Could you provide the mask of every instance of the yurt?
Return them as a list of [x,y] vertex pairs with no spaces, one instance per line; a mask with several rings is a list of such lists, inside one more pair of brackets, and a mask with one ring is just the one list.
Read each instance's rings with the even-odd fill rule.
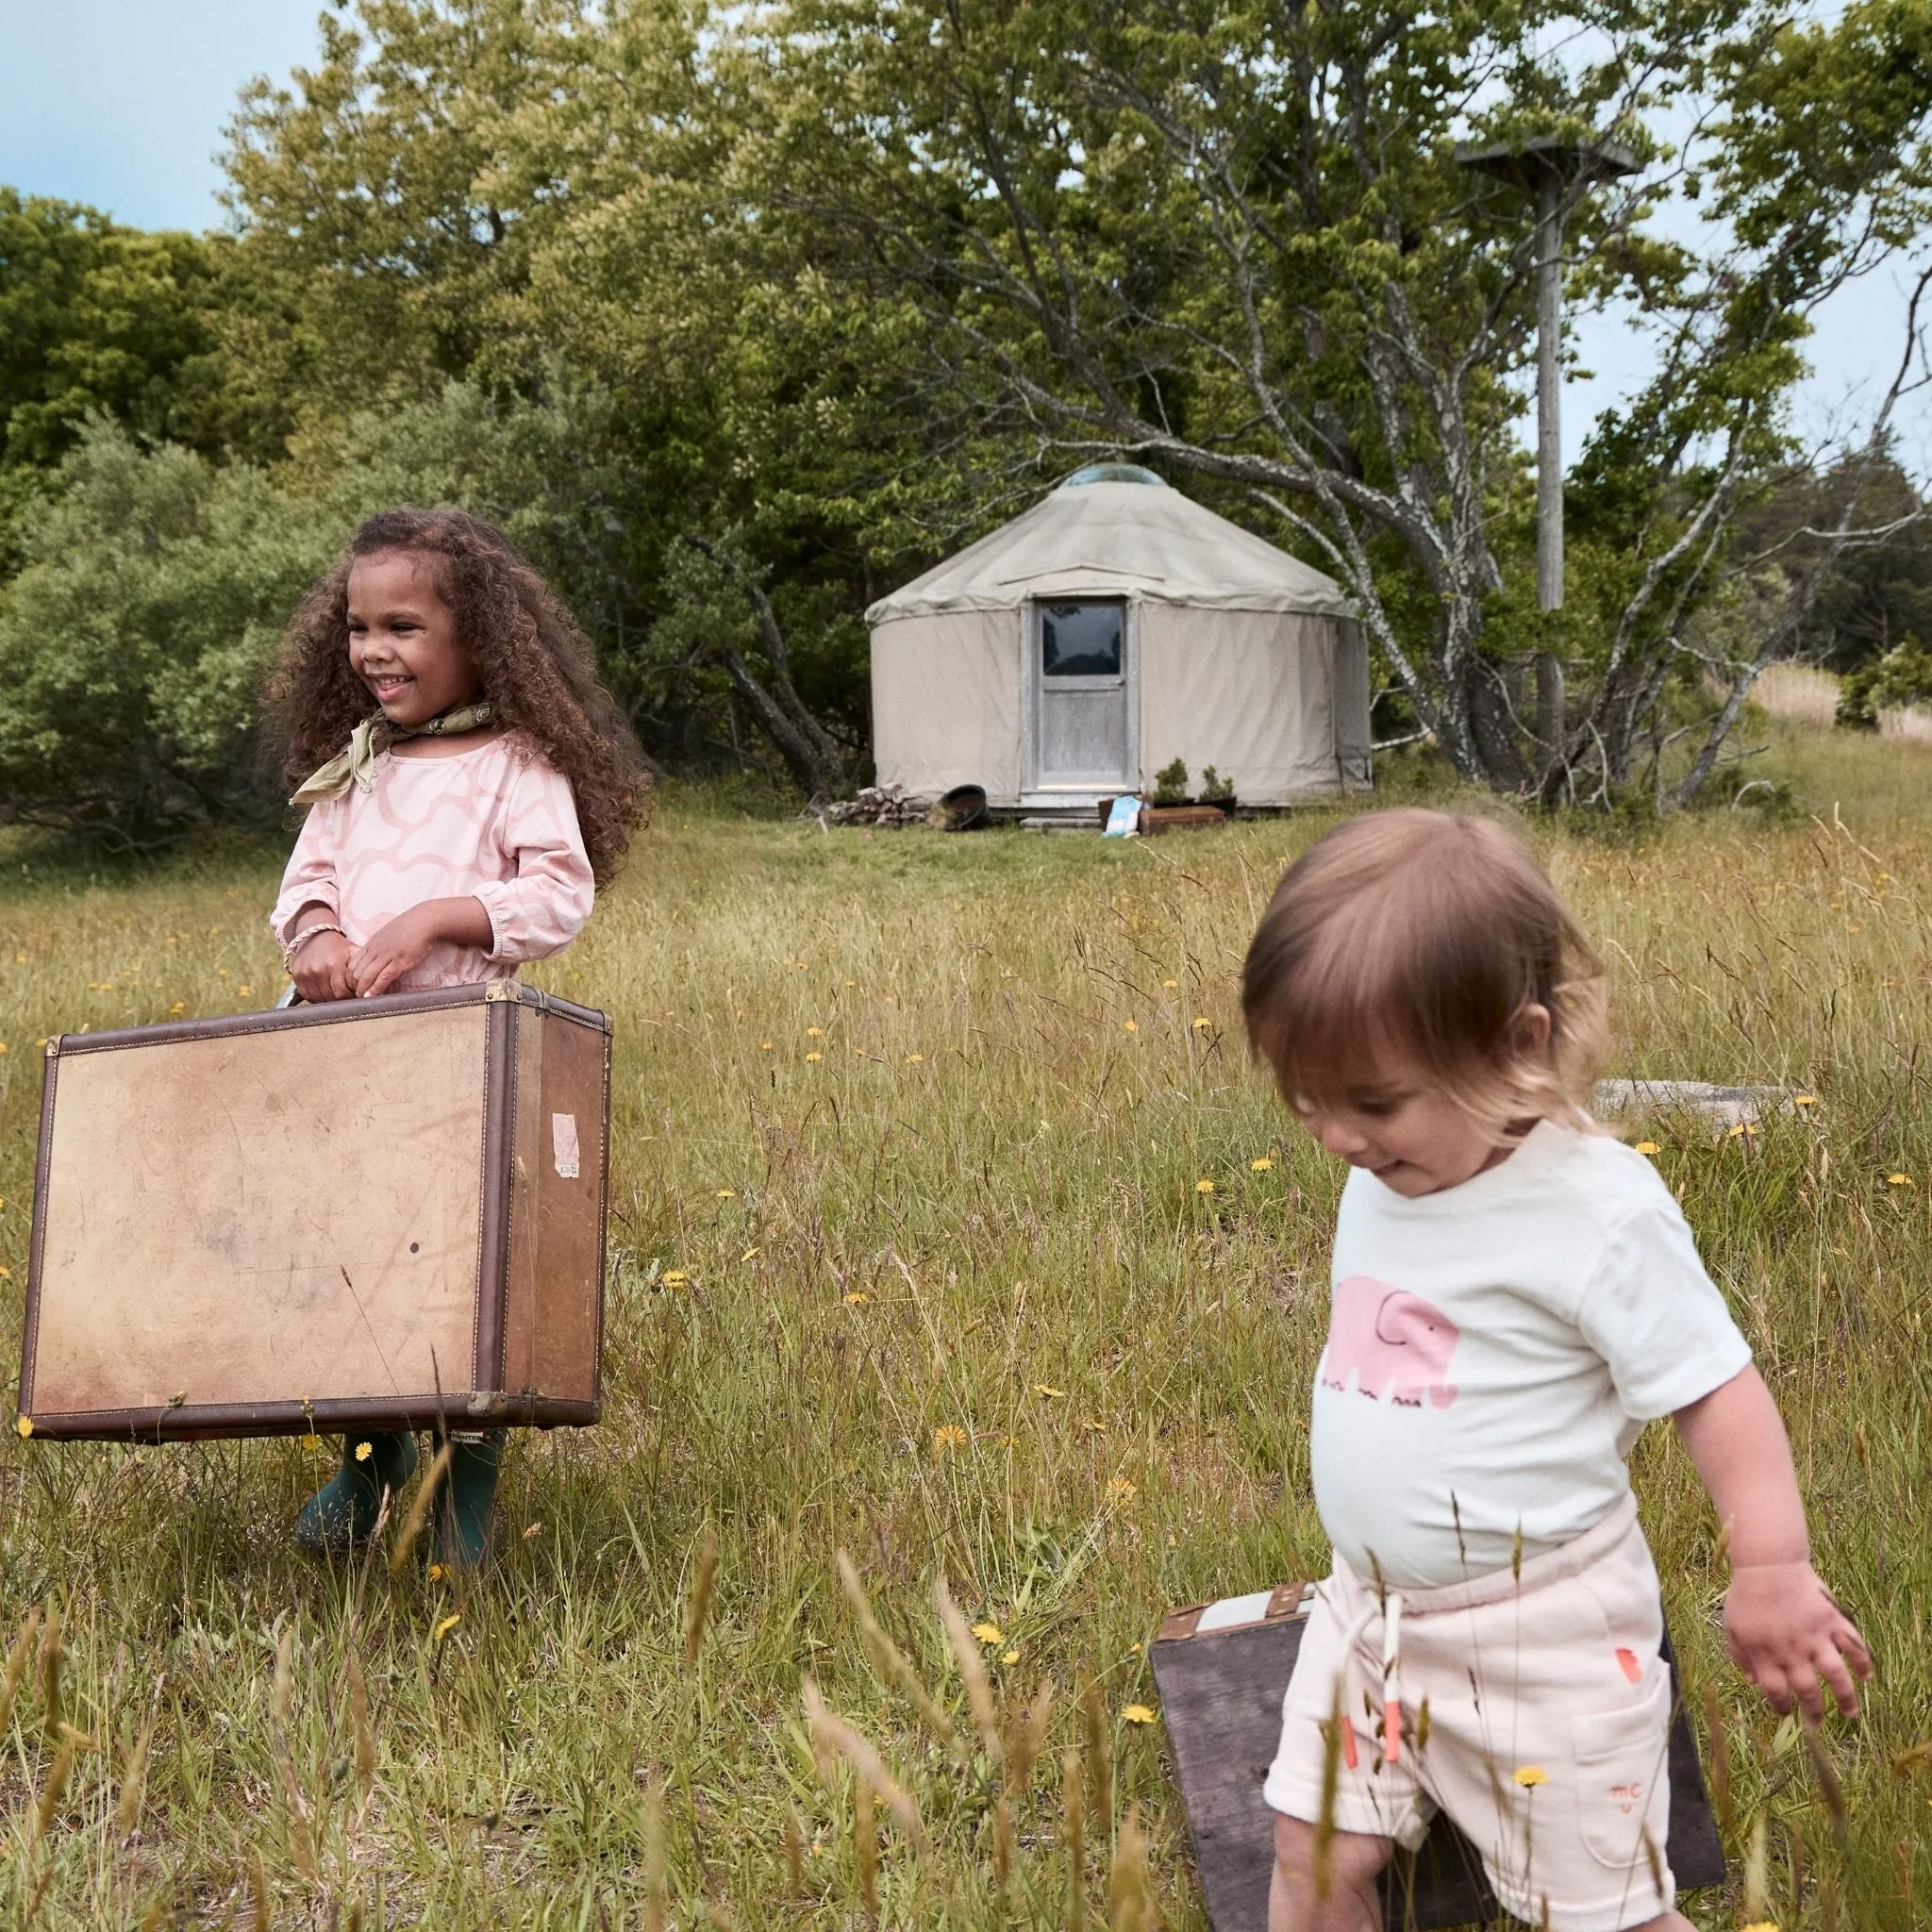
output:
[[1153,788],[1155,774],[1179,758],[1197,787],[1206,766],[1232,784],[1241,807],[1274,807],[1367,785],[1369,777],[1369,675],[1366,645],[1352,605],[1333,580],[1196,503],[1141,467],[1108,462],[1076,473],[1028,511],[868,608],[877,782],[933,797],[958,784],[982,786],[993,809],[1051,814],[1088,809],[1106,795]]

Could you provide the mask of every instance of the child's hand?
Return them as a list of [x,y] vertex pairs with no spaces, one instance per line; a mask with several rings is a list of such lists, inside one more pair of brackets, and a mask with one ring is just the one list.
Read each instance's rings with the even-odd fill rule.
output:
[[324,932],[301,943],[294,954],[290,968],[291,975],[304,1002],[322,1003],[349,998],[353,992],[348,968],[353,950],[348,941],[341,933]]
[[389,991],[398,978],[422,967],[433,948],[441,943],[487,949],[494,941],[489,912],[475,896],[428,900],[388,922],[350,957],[346,972],[356,997],[372,997]]
[[348,965],[348,978],[357,997],[373,997],[387,991],[399,977],[419,968],[441,937],[434,908],[441,902],[427,902],[389,921],[351,956]]
[[1730,1656],[1781,1714],[1790,1711],[1794,1701],[1814,1724],[1824,1716],[1819,1677],[1829,1686],[1838,1708],[1848,1715],[1857,1709],[1854,1677],[1869,1679],[1874,1667],[1858,1631],[1840,1608],[1807,1561],[1793,1561],[1737,1566],[1725,1604],[1725,1625]]

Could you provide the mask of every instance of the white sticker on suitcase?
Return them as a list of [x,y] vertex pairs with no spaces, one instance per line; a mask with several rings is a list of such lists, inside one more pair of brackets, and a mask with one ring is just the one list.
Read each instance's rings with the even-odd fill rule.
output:
[[554,1113],[552,1117],[553,1143],[555,1171],[559,1177],[575,1179],[580,1175],[580,1144],[575,1116],[571,1113]]

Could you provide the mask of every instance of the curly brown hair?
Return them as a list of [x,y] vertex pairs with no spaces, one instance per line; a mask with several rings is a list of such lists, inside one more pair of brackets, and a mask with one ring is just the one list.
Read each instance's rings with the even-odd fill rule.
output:
[[[454,614],[457,640],[467,652],[492,707],[494,721],[539,752],[568,781],[595,879],[608,884],[645,813],[650,780],[633,733],[617,704],[596,675],[589,641],[541,577],[495,525],[460,508],[391,508],[362,523],[333,569],[309,591],[291,619],[263,695],[291,790],[342,748],[357,724],[382,716],[368,689],[351,669],[347,615],[349,575],[356,560],[384,552],[412,552],[433,559],[441,594]],[[386,731],[378,722],[375,742],[383,746]]]

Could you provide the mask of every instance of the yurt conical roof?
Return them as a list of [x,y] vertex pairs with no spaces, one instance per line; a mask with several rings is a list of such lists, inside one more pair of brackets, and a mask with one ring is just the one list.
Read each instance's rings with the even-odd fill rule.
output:
[[865,616],[871,625],[933,613],[1014,608],[1029,599],[1074,599],[1128,594],[1149,601],[1206,608],[1355,616],[1354,608],[1336,581],[1184,495],[1146,470],[1106,463],[1069,478],[1028,510],[871,607]]

